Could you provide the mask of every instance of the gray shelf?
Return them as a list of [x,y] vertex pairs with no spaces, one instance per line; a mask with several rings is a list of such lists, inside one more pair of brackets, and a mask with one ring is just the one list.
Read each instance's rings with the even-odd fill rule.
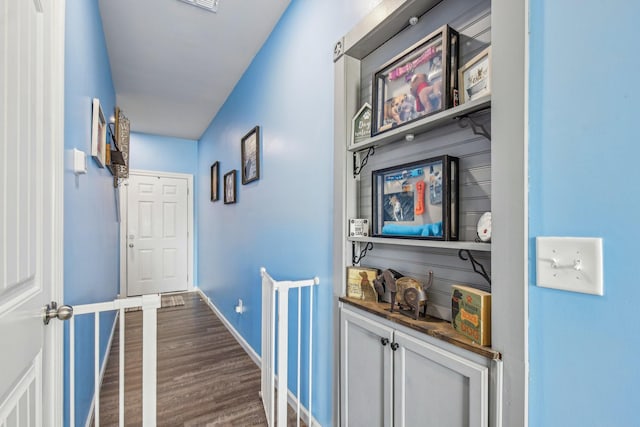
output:
[[447,124],[456,118],[468,114],[491,107],[491,95],[486,96],[440,112],[434,115],[428,116],[403,126],[388,131],[370,138],[366,141],[348,146],[349,151],[354,152],[363,150],[373,146],[378,146],[403,140],[407,134],[419,134]]
[[348,237],[347,240],[352,242],[356,242],[393,245],[419,247],[434,248],[438,248],[454,250],[467,249],[465,250],[491,252],[491,244],[468,241],[447,241],[425,240],[402,238],[367,237],[366,237]]

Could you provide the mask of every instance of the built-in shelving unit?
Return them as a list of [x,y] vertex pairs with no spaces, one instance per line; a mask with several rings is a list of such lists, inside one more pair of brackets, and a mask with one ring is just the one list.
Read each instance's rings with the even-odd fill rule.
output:
[[[391,268],[424,282],[432,270],[434,281],[428,292],[428,315],[443,320],[433,322],[441,327],[451,318],[451,285],[465,284],[492,291],[492,346],[453,352],[465,361],[482,354],[490,371],[488,417],[469,419],[461,424],[478,426],[523,425],[526,421],[526,315],[527,239],[526,211],[525,78],[525,50],[526,5],[523,0],[384,0],[378,7],[335,44],[334,52],[335,70],[334,137],[334,285],[336,338],[346,329],[341,314],[348,310],[350,316],[366,311],[371,328],[358,342],[356,326],[336,341],[335,355],[341,357],[341,376],[333,377],[341,408],[348,404],[344,384],[355,384],[362,377],[343,368],[358,366],[376,355],[397,357],[402,351],[402,342],[391,349],[378,339],[365,340],[382,334],[390,319],[385,305],[371,307],[345,300],[345,268],[354,265],[383,269]],[[445,23],[461,34],[459,64],[463,65],[486,47],[491,45],[492,94],[431,115],[376,135],[356,144],[351,143],[353,117],[363,104],[372,100],[372,78],[384,63]],[[372,218],[372,172],[446,154],[459,158],[459,241],[444,241],[389,237],[349,237],[349,218]],[[492,211],[493,219],[493,243],[476,243],[476,223],[484,211]],[[448,334],[426,332],[425,342],[443,350],[450,344],[460,347],[455,331],[442,327]],[[460,251],[466,250],[487,270],[487,281],[475,272]],[[392,321],[405,326],[408,318],[394,313]],[[409,19],[419,17],[417,25],[409,26]],[[426,379],[420,385],[441,386]],[[419,319],[414,326],[421,327],[424,320]],[[429,420],[426,413],[420,422]]]

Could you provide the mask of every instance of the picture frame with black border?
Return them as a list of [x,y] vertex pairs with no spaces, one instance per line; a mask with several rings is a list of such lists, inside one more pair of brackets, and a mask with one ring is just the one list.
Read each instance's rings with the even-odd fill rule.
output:
[[444,25],[387,62],[373,74],[372,91],[372,107],[373,111],[371,137],[439,112],[457,105],[458,55],[458,33],[447,25]]
[[211,181],[210,183],[211,187],[210,194],[210,198],[212,202],[219,200],[219,187],[220,189],[219,180],[220,173],[219,170],[219,161],[215,161],[211,166],[211,173],[210,177]]
[[237,170],[233,170],[228,172],[224,175],[224,204],[232,204],[236,203],[237,199],[236,185],[237,177]]
[[241,139],[241,166],[242,184],[244,185],[257,180],[260,178],[260,127],[256,126]]

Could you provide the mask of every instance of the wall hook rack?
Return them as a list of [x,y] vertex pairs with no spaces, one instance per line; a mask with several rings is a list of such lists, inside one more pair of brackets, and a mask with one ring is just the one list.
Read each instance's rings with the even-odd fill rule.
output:
[[469,250],[465,249],[460,249],[458,253],[459,258],[465,261],[469,261],[472,265],[473,271],[482,276],[491,286],[491,278],[487,272],[483,265],[474,258]]
[[477,135],[483,136],[489,140],[491,140],[491,134],[484,125],[476,121],[474,118],[467,114],[462,116],[456,117],[458,119],[458,123],[461,128],[466,128],[470,126],[474,134]]
[[359,256],[355,254],[356,250],[355,248],[356,246],[354,241],[352,244],[352,249],[353,253],[352,260],[353,265],[357,265],[358,264],[365,258],[368,251],[372,250],[374,246],[372,242],[368,242],[364,248],[360,251]]
[[371,147],[369,147],[365,155],[360,161],[360,165],[357,165],[357,157],[358,159],[357,153],[354,153],[354,178],[358,176],[361,172],[364,167],[367,163],[369,159],[369,157],[375,154],[375,149],[372,145]]

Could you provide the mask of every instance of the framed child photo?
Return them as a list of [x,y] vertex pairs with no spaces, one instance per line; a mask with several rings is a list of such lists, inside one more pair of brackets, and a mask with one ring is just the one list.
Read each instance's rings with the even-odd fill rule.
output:
[[219,201],[219,162],[217,161],[211,165],[211,176],[210,178],[211,180],[210,186],[211,184],[211,191],[210,193],[211,201]]
[[243,137],[241,141],[241,153],[242,175],[242,184],[244,185],[259,179],[260,175],[260,154],[259,150],[260,138],[260,127],[256,126]]
[[224,204],[231,204],[236,203],[236,177],[237,171],[233,170],[224,175]]
[[373,111],[372,136],[455,106],[458,74],[458,33],[446,24],[383,65],[381,69],[374,74],[372,85],[373,93]]

